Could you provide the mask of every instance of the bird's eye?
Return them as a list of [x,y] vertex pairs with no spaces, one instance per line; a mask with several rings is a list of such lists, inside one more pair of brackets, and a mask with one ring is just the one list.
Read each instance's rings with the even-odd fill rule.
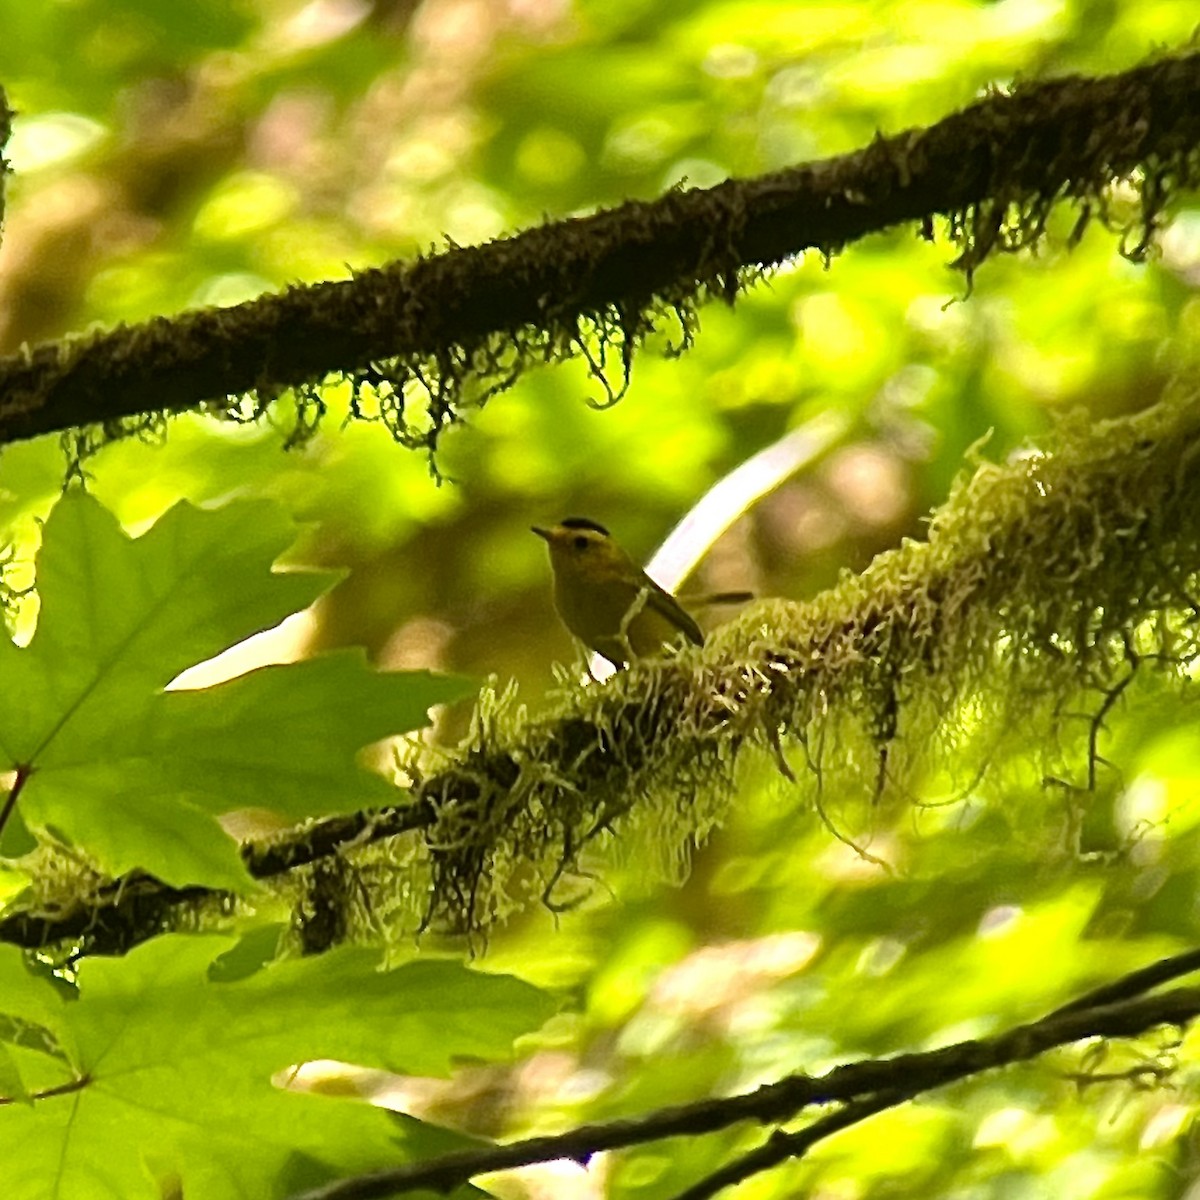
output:
[[579,535],[574,538],[573,541],[575,548],[580,551],[584,550],[589,546],[589,541],[585,536]]

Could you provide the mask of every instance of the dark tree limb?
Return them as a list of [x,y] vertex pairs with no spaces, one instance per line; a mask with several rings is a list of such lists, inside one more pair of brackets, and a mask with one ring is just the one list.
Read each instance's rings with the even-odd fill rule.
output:
[[[778,1137],[741,1165],[763,1169],[806,1151],[813,1143],[879,1111],[945,1085],[1037,1057],[1051,1049],[1089,1038],[1134,1037],[1162,1025],[1184,1025],[1200,1015],[1200,988],[1192,987],[1149,996],[1134,996],[1114,1004],[1059,1011],[996,1036],[953,1044],[936,1050],[847,1063],[819,1077],[799,1073],[746,1094],[659,1110],[642,1117],[585,1125],[560,1135],[539,1137],[498,1146],[460,1151],[432,1160],[343,1180],[296,1195],[292,1200],[374,1200],[424,1188],[447,1193],[479,1174],[565,1158],[585,1164],[593,1154],[671,1137],[694,1136],[722,1130],[745,1120],[777,1125],[816,1105],[843,1103],[847,1108],[819,1119],[805,1131]],[[694,1199],[715,1194],[702,1188],[685,1194]],[[733,1170],[726,1183],[747,1177],[745,1170]],[[1109,986],[1122,990],[1125,980]]]
[[1126,975],[1111,983],[1100,986],[1055,1010],[1051,1015],[1056,1016],[1114,1004],[1142,994],[1162,984],[1200,970],[1200,949],[1194,949],[1163,959]]
[[933,216],[946,215],[963,252],[957,264],[969,273],[991,252],[1031,244],[1041,236],[1048,208],[1063,197],[1079,201],[1082,221],[1105,210],[1104,190],[1115,180],[1135,175],[1143,203],[1137,249],[1142,249],[1169,194],[1200,179],[1200,53],[1189,53],[1101,78],[1068,77],[997,92],[927,128],[881,137],[859,151],[763,176],[626,204],[588,217],[556,221],[495,242],[365,271],[351,279],[295,287],[230,308],[197,310],[87,337],[44,344],[0,361],[0,444],[51,432],[185,410],[254,393],[264,405],[286,387],[310,387],[336,371],[354,378],[427,385],[432,432],[410,433],[402,399],[394,416],[401,440],[433,446],[439,429],[455,419],[464,379],[477,376],[494,389],[508,384],[531,361],[581,352],[588,328],[619,345],[626,373],[632,348],[664,310],[686,311],[707,294],[733,299],[749,270],[773,266],[811,248],[829,254],[866,234],[917,220],[931,236]]
[[899,1105],[912,1097],[907,1093],[899,1089],[863,1097],[847,1103],[796,1132],[775,1131],[761,1146],[735,1159],[679,1194],[676,1200],[708,1200],[723,1190],[773,1168],[792,1158],[800,1158],[819,1142],[880,1112]]

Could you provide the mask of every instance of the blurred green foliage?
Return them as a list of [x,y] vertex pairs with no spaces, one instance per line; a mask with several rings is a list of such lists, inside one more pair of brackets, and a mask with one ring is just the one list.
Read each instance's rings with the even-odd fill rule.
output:
[[[0,348],[257,293],[457,242],[480,241],[551,217],[856,149],[875,135],[938,119],[993,86],[1044,74],[1119,70],[1193,37],[1194,3],[1085,0],[847,0],[813,5],[755,0],[523,0],[132,2],[0,0],[0,77],[18,111],[0,277]],[[306,525],[292,559],[350,572],[319,604],[306,651],[363,644],[379,664],[516,678],[533,708],[571,644],[552,619],[543,549],[526,526],[574,513],[601,519],[642,556],[711,485],[757,450],[827,408],[849,416],[848,436],[735,525],[702,566],[697,585],[805,598],[922,526],[975,445],[1000,460],[1080,406],[1097,418],[1141,409],[1197,360],[1200,209],[1183,204],[1150,263],[1130,265],[1098,226],[1067,254],[1070,215],[1038,256],[988,260],[968,298],[948,241],[922,242],[910,228],[867,238],[827,265],[812,257],[774,273],[733,309],[706,307],[694,348],[678,360],[663,355],[674,330],[638,358],[628,397],[602,414],[583,403],[598,390],[577,363],[529,375],[446,442],[441,485],[379,427],[327,423],[311,445],[284,453],[281,429],[175,419],[165,440],[111,444],[84,462],[91,491],[136,529],[182,498],[202,504],[269,496]],[[556,919],[535,908],[494,939],[485,965],[570,991],[578,1001],[507,1084],[505,1130],[538,1129],[746,1088],[793,1070],[945,1043],[1033,1017],[1085,987],[1194,941],[1200,864],[1196,714],[1188,698],[1140,683],[1109,717],[1096,793],[1081,798],[1030,774],[1001,801],[931,786],[922,803],[864,814],[833,803],[831,814],[888,865],[875,866],[838,841],[765,762],[746,771],[738,804],[677,887],[653,880],[638,862],[611,866],[584,908]],[[1163,1089],[1068,1083],[1078,1051],[936,1094],[832,1140],[810,1158],[747,1187],[754,1196],[1155,1197],[1186,1196],[1196,1176],[1194,1034],[1172,1049],[1153,1037],[1113,1055],[1170,1056],[1178,1070]],[[559,1181],[557,1195],[667,1197],[759,1134],[742,1132],[615,1156]],[[15,550],[6,581],[27,584],[40,525],[65,476],[57,438],[0,451],[0,519]],[[442,1097],[443,1117],[490,1129],[493,1099],[465,1087]]]

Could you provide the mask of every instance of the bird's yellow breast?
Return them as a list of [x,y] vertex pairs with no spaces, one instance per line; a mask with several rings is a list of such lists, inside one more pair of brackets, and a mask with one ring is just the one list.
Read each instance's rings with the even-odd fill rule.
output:
[[650,593],[623,580],[611,578],[584,588],[556,581],[555,602],[560,615],[570,631],[591,649],[618,665],[625,665],[632,657],[647,657],[659,653],[665,645],[676,640],[684,628],[653,605]]

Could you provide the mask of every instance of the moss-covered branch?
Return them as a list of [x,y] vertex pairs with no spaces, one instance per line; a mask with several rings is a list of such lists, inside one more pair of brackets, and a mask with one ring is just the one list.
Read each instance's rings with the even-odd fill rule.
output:
[[[879,802],[907,804],[939,768],[976,787],[984,779],[1088,792],[1095,787],[1104,718],[1139,673],[1182,682],[1200,651],[1200,406],[1191,396],[1097,427],[1063,428],[1055,448],[1006,466],[986,465],[962,480],[931,523],[927,542],[905,544],[807,604],[767,601],[716,633],[707,646],[668,662],[640,664],[600,686],[566,686],[551,714],[529,721],[510,692],[484,691],[467,742],[437,770],[415,778],[401,807],[325,820],[273,844],[246,847],[246,862],[257,877],[305,880],[299,922],[311,950],[354,931],[411,929],[419,919],[436,928],[478,932],[529,902],[569,905],[608,841],[635,842],[669,871],[726,813],[742,758],[752,750],[796,777],[796,801],[825,814],[832,796],[843,813],[878,811]],[[202,894],[171,891],[145,879],[118,885],[67,914],[35,905],[0,921],[0,938],[28,945],[79,936],[91,948],[120,947],[159,931],[174,907]],[[333,861],[346,868],[307,875],[308,865]]]
[[603,373],[596,339],[619,375],[627,375],[635,347],[665,313],[676,312],[690,331],[693,306],[712,293],[731,301],[749,276],[811,248],[829,256],[864,234],[915,221],[932,237],[936,215],[946,217],[967,275],[991,252],[1028,246],[1041,238],[1048,210],[1063,197],[1076,201],[1081,221],[1108,214],[1107,189],[1118,178],[1130,181],[1142,197],[1130,249],[1143,248],[1173,191],[1200,181],[1200,53],[1190,53],[1103,78],[1066,77],[995,93],[934,125],[878,139],[860,151],[749,180],[731,180],[707,190],[673,191],[652,203],[634,202],[584,218],[557,221],[507,239],[363,272],[351,280],[297,287],[231,308],[201,310],[87,337],[46,344],[0,362],[0,443],[91,424],[115,433],[127,422],[208,404],[216,412],[249,395],[251,413],[289,388],[298,389],[301,429],[321,412],[316,386],[332,373],[350,378],[363,411],[382,417],[405,444],[431,447],[460,409],[511,383],[529,364],[588,350],[595,372]]
[[961,481],[931,522],[927,541],[901,546],[807,604],[767,601],[718,632],[703,650],[621,673],[605,686],[576,689],[565,698],[558,716],[531,724],[504,708],[480,707],[473,741],[447,770],[418,784],[415,795],[437,818],[425,833],[432,880],[429,919],[455,927],[483,928],[529,896],[532,866],[548,904],[571,901],[573,875],[585,875],[589,851],[612,837],[640,837],[645,847],[679,855],[720,820],[736,790],[735,774],[746,751],[756,747],[796,777],[796,798],[824,815],[832,796],[843,813],[875,813],[881,800],[907,804],[938,770],[976,789],[983,779],[1088,792],[1094,789],[1104,717],[1135,675],[1151,671],[1182,682],[1200,651],[1200,611],[1196,583],[1200,551],[1200,404],[1176,399],[1130,419],[1060,430],[1057,448],[1003,467],[987,465]]

